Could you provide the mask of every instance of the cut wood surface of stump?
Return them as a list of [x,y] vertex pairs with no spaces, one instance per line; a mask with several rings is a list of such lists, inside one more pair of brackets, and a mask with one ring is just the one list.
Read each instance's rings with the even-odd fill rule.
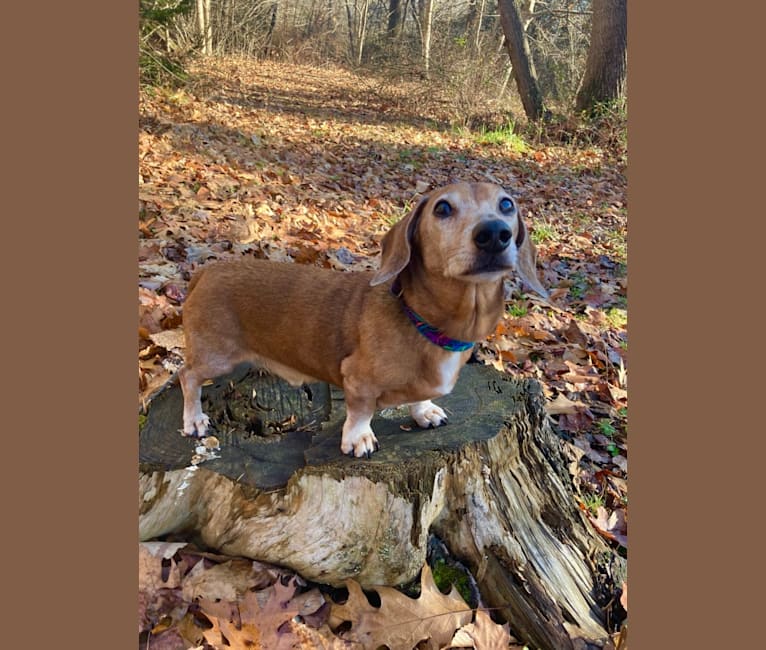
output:
[[344,411],[341,390],[320,383],[294,389],[277,378],[243,367],[203,388],[203,406],[214,426],[221,449],[195,458],[202,441],[181,437],[182,396],[178,385],[169,386],[152,399],[139,440],[139,532],[141,541],[172,534],[193,539],[214,550],[289,567],[309,580],[340,587],[351,577],[365,587],[402,584],[415,578],[425,562],[429,532],[434,534],[474,573],[487,606],[497,608],[516,636],[535,647],[553,650],[584,647],[585,642],[601,647],[608,641],[604,610],[624,578],[624,561],[598,536],[577,507],[560,443],[549,425],[541,387],[535,380],[519,380],[476,363],[464,367],[453,393],[436,401],[450,414],[450,424],[436,429],[420,430],[404,409],[383,410],[371,423],[381,447],[370,460],[345,457],[339,450]]

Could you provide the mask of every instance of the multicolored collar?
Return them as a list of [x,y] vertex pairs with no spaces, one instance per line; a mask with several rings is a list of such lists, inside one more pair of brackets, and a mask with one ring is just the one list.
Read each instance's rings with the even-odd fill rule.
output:
[[442,331],[431,325],[407,305],[403,298],[401,283],[397,277],[392,284],[390,293],[399,298],[404,312],[419,332],[428,340],[438,346],[448,351],[459,352],[465,351],[470,349],[474,346],[474,342],[468,342],[455,339],[448,336]]

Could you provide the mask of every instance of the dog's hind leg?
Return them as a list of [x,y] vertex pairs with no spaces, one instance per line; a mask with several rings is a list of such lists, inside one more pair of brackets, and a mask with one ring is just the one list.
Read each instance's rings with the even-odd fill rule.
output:
[[194,370],[185,366],[179,370],[178,376],[184,398],[183,421],[182,435],[192,437],[205,437],[209,424],[209,417],[203,413],[201,403],[201,385],[206,378],[201,376]]
[[201,388],[204,381],[208,379],[213,379],[231,372],[242,359],[233,356],[219,355],[208,355],[204,364],[198,362],[196,358],[190,355],[188,359],[195,359],[192,363],[188,363],[179,370],[178,376],[184,398],[183,421],[182,435],[192,437],[206,437],[210,421],[208,416],[202,411],[201,398]]

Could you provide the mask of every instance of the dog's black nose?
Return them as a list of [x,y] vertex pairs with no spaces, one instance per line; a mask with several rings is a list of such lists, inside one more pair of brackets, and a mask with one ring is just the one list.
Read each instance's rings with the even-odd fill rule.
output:
[[473,238],[476,245],[479,249],[491,253],[499,253],[506,249],[509,245],[512,238],[512,232],[509,226],[502,220],[496,219],[479,224],[475,227],[473,233]]

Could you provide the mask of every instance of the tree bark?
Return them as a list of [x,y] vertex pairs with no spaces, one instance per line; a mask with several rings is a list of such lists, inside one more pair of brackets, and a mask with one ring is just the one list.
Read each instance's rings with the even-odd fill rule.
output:
[[277,21],[278,1],[274,0],[270,13],[268,30],[267,33],[263,48],[263,52],[264,56],[269,56],[271,53],[271,49],[274,31]]
[[583,81],[576,99],[576,111],[592,111],[602,104],[609,104],[624,97],[627,68],[627,11],[626,0],[593,0],[593,9],[591,38]]
[[389,0],[389,4],[387,28],[387,35],[389,39],[394,39],[399,35],[402,22],[402,13],[401,0]]
[[212,30],[210,22],[210,0],[197,0],[197,13],[198,25],[202,42],[202,53],[205,55],[212,55]]
[[433,18],[434,0],[424,0],[421,20],[422,28],[422,51],[424,66],[424,70],[426,78],[430,78],[432,24]]
[[354,0],[353,7],[353,13],[349,0],[345,0],[351,51],[353,59],[356,65],[360,66],[362,61],[369,9],[369,0]]
[[535,69],[519,12],[515,0],[498,0],[499,13],[514,76],[527,118],[531,121],[537,121],[543,117],[544,111],[542,96],[539,86]]
[[142,541],[174,533],[218,551],[290,567],[307,579],[338,586],[351,577],[365,587],[402,584],[415,578],[425,562],[429,534],[435,534],[475,575],[486,606],[493,607],[508,621],[515,636],[539,649],[566,650],[582,647],[578,638],[601,647],[607,642],[604,608],[615,595],[624,576],[624,561],[599,537],[576,506],[560,443],[548,424],[541,386],[533,380],[517,380],[476,363],[465,366],[454,392],[438,401],[451,413],[450,425],[433,430],[419,430],[401,410],[388,410],[372,421],[382,448],[369,460],[347,458],[340,453],[339,442],[344,414],[340,392],[321,383],[295,389],[277,379],[242,370],[203,389],[203,404],[219,432],[221,448],[216,457],[192,465],[196,442],[180,436],[182,398],[176,385],[153,398],[139,441],[139,534]]

